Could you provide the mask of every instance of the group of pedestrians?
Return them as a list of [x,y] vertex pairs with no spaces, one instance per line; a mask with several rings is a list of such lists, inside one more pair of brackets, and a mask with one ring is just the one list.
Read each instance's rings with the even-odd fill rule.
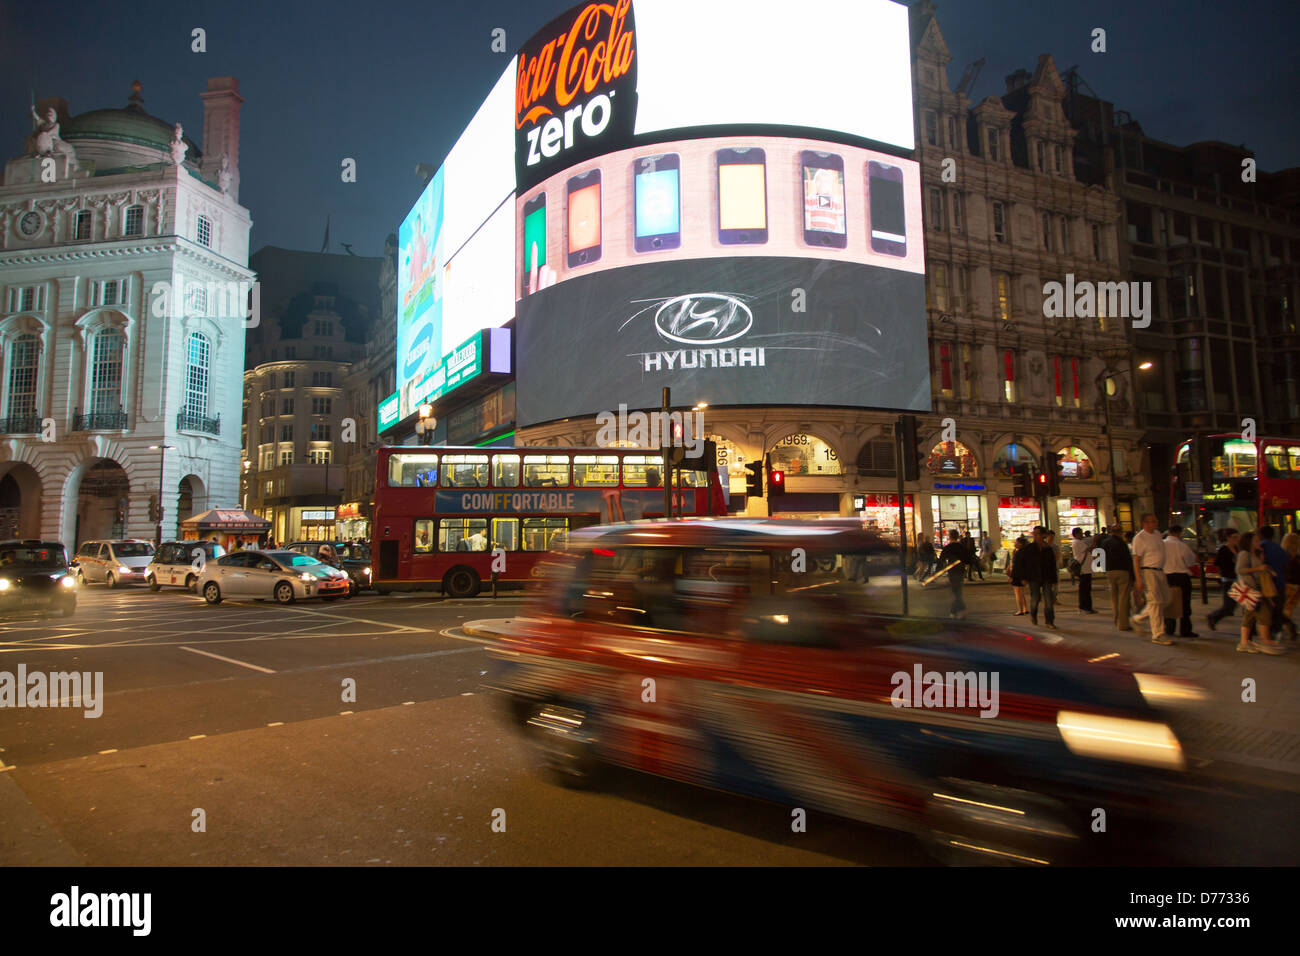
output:
[[1008,571],[1017,604],[1016,616],[1028,615],[1032,623],[1037,624],[1040,606],[1043,612],[1045,627],[1054,630],[1059,630],[1055,623],[1055,610],[1059,577],[1059,569],[1054,531],[1037,525],[1032,531],[1032,538],[1018,537],[1014,543]]
[[1300,535],[1289,533],[1277,544],[1272,526],[1264,526],[1256,532],[1241,533],[1234,529],[1224,529],[1220,534],[1220,547],[1215,559],[1219,570],[1223,605],[1209,614],[1207,619],[1212,631],[1222,619],[1232,615],[1240,603],[1243,613],[1238,651],[1279,654],[1282,646],[1277,639],[1284,634],[1292,641],[1297,641],[1297,629],[1292,617],[1300,600]]

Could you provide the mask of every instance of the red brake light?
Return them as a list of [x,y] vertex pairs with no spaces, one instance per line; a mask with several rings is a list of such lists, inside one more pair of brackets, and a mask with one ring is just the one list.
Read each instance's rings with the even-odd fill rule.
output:
[[612,557],[616,553],[612,550],[601,548],[593,548],[592,553],[599,556]]

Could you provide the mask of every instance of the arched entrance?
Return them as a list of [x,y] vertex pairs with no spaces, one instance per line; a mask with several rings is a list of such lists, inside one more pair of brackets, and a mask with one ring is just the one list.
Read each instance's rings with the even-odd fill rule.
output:
[[123,468],[116,462],[109,459],[98,459],[88,465],[81,478],[77,498],[76,523],[74,532],[76,545],[86,540],[125,537],[129,506],[130,492],[129,481]]
[[202,480],[198,476],[191,474],[182,478],[178,486],[177,513],[177,524],[194,515],[208,510],[206,488]]
[[15,463],[8,466],[0,480],[0,539],[23,538],[39,538],[41,534],[41,509],[42,483],[38,474],[29,464]]

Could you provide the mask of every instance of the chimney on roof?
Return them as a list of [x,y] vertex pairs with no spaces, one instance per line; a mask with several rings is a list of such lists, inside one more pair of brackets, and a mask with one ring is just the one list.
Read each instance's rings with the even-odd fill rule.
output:
[[210,182],[217,182],[223,154],[228,157],[231,180],[229,194],[234,201],[238,201],[240,176],[239,171],[239,116],[243,100],[238,91],[238,81],[235,77],[226,76],[209,78],[207,91],[201,94],[204,108],[201,175]]

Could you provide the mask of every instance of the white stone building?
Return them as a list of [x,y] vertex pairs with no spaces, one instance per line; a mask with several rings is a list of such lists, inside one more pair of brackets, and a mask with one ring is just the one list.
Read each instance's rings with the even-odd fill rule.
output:
[[0,187],[0,534],[61,540],[70,548],[91,537],[155,537],[154,507],[161,489],[163,539],[176,536],[178,520],[209,507],[238,506],[242,377],[248,292],[254,278],[248,267],[250,216],[238,202],[240,94],[234,77],[217,77],[203,94],[204,126],[201,150],[178,126],[145,113],[138,82],[126,107],[70,115],[62,99],[39,100],[24,153],[8,161]]

